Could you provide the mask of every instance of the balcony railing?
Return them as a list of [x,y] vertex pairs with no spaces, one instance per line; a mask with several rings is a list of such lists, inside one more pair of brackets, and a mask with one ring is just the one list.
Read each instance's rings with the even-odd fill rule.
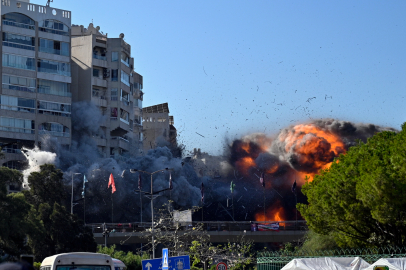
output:
[[128,63],[122,59],[121,58],[121,62],[127,66],[128,67],[129,67],[129,63]]
[[93,54],[93,58],[96,59],[102,60],[106,61],[107,60],[106,56],[96,55],[98,54]]
[[4,126],[0,126],[0,130],[3,131],[7,131],[21,133],[35,134],[35,130],[31,129],[23,128],[10,127]]
[[38,69],[39,72],[43,72],[53,74],[67,76],[71,76],[71,72],[69,71],[63,71],[59,70],[51,69],[40,67]]
[[130,102],[124,98],[122,97],[120,97],[121,102],[122,102],[127,106],[131,105],[130,104]]
[[35,50],[35,46],[26,45],[22,44],[15,43],[4,41],[3,41],[2,45],[5,46],[21,49],[24,49],[33,51]]
[[63,91],[51,90],[48,86],[47,88],[43,87],[38,87],[38,93],[48,94],[53,95],[69,97],[73,96],[71,92]]
[[47,130],[39,130],[39,134],[49,134],[53,136],[64,137],[70,137],[70,133],[66,132],[49,131]]
[[44,47],[39,47],[39,51],[42,52],[53,54],[65,56],[69,56],[69,51],[64,51],[50,48]]
[[3,18],[3,25],[13,26],[16,27],[28,29],[35,30],[35,27],[36,26],[27,24],[15,22],[14,21],[4,20]]
[[124,138],[119,136],[114,136],[116,137],[111,137],[111,140],[120,140],[124,141],[128,143],[130,141]]
[[34,93],[35,92],[35,88],[31,88],[27,87],[14,85],[6,84],[2,84],[2,88],[4,89],[8,89],[21,91],[30,92]]

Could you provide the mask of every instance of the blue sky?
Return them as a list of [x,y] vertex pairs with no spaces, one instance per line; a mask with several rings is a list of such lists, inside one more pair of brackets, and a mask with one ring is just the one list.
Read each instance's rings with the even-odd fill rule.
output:
[[213,154],[220,154],[224,146],[225,138],[232,139],[254,132],[264,132],[270,135],[275,134],[283,127],[314,118],[334,118],[348,121],[370,123],[397,128],[406,120],[406,49],[406,1],[256,1],[186,1],[182,0],[170,1],[101,1],[55,0],[51,6],[72,11],[72,23],[87,26],[91,21],[110,37],[118,37],[120,33],[125,33],[125,40],[132,45],[132,55],[135,59],[135,70],[144,76],[144,106],[168,102],[181,140],[188,149],[198,148]]

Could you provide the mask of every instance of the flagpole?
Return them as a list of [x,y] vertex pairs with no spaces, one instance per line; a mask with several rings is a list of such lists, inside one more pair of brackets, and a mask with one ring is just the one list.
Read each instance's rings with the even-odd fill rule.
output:
[[114,211],[113,204],[113,193],[111,194],[112,206],[112,223],[115,223],[113,222],[114,218],[114,214],[113,209]]
[[266,205],[265,198],[265,188],[263,188],[263,192],[264,206],[264,221],[266,221],[266,208],[265,203]]
[[296,212],[295,210],[296,214],[296,225],[295,226],[297,231],[297,211],[298,213],[297,208],[297,193],[296,195],[297,192],[295,188],[295,206]]
[[234,213],[234,208],[233,195],[233,191],[232,194],[232,206],[233,216],[233,220],[235,220]]
[[84,202],[84,224],[86,224],[85,217],[85,195],[83,196]]
[[[140,216],[141,228],[142,226],[142,207],[143,209],[142,200],[142,194],[140,189],[140,209],[141,207]],[[142,252],[142,241],[141,243],[141,254]]]

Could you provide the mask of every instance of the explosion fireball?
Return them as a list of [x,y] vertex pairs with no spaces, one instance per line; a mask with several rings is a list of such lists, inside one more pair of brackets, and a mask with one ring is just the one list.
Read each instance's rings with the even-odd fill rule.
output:
[[[295,215],[295,200],[294,196],[298,196],[299,202],[306,200],[299,192],[295,194],[290,189],[296,179],[298,190],[305,183],[305,179],[312,182],[315,175],[322,169],[328,169],[334,160],[347,151],[350,146],[354,145],[356,140],[360,139],[364,141],[375,133],[386,129],[374,125],[356,124],[348,122],[329,119],[327,120],[317,120],[307,123],[297,124],[281,130],[274,139],[262,134],[253,134],[234,141],[230,147],[230,156],[229,161],[237,172],[244,177],[245,181],[253,182],[260,187],[259,176],[264,173],[266,183],[263,192],[264,202],[256,206],[254,217],[256,221],[274,221],[294,219]],[[258,195],[261,190],[257,189]]]

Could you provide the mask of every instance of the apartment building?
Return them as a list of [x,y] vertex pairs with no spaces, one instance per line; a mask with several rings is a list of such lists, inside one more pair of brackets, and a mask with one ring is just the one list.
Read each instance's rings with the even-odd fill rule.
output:
[[72,70],[73,74],[72,89],[76,89],[72,93],[73,102],[85,101],[94,103],[106,117],[106,121],[101,126],[101,134],[92,134],[101,155],[107,157],[119,155],[129,152],[136,155],[142,153],[142,125],[143,77],[134,70],[134,59],[131,53],[131,46],[124,41],[124,33],[116,37],[109,37],[100,31],[100,27],[94,27],[91,22],[88,27],[72,25],[71,37],[72,49]]
[[166,142],[170,143],[170,145],[175,146],[177,145],[176,136],[177,138],[177,132],[174,126],[174,117],[169,115],[169,108],[168,103],[163,103],[160,104],[142,108],[144,120],[143,126],[144,142],[143,146],[144,151],[148,151],[150,149],[154,149],[161,144],[162,146]]
[[0,94],[0,145],[5,156],[0,162],[2,166],[18,169],[24,167],[25,158],[21,153],[21,147],[31,148],[35,145],[41,145],[41,139],[45,136],[53,136],[63,146],[70,147],[71,141],[71,48],[70,44],[71,26],[71,12],[47,6],[43,6],[30,3],[29,0],[1,0],[1,36],[2,40],[1,53],[2,60],[1,75],[2,88]]

